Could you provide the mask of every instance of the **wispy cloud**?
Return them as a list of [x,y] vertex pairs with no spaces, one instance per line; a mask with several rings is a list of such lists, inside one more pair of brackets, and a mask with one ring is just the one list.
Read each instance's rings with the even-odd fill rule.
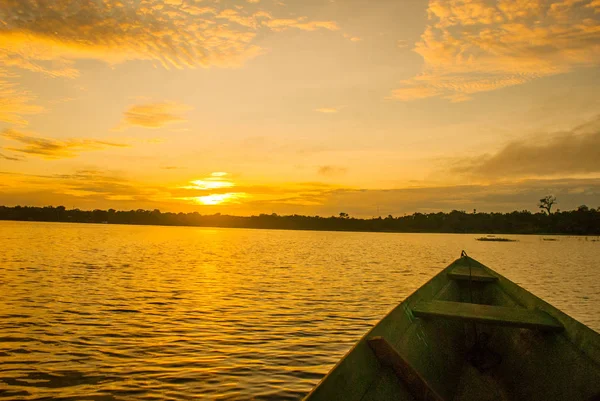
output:
[[26,133],[11,129],[7,129],[2,132],[1,136],[6,139],[18,142],[23,146],[17,147],[12,147],[8,146],[3,149],[23,153],[48,159],[55,159],[76,157],[78,153],[86,151],[100,150],[115,147],[126,147],[129,145],[118,143],[88,139],[72,139],[60,140],[40,137],[32,133]]
[[593,121],[577,127],[570,131],[554,133],[527,140],[521,140],[510,142],[494,154],[458,160],[452,169],[454,173],[467,174],[480,177],[497,178],[564,176],[581,174],[600,173],[600,116]]
[[138,202],[136,207],[151,207],[152,201],[159,201],[164,195],[163,188],[151,186],[138,182],[134,182],[125,177],[122,173],[93,169],[78,169],[71,173],[60,174],[33,175],[5,172],[0,172],[6,181],[11,182],[11,191],[5,194],[4,202],[12,198],[22,202],[26,193],[33,197],[26,203],[33,204],[51,202],[58,204],[63,204],[77,200],[77,202],[83,201],[87,204],[92,203],[96,207],[101,205],[93,202],[103,202],[110,205],[112,201],[133,201]]
[[6,122],[11,124],[24,125],[28,124],[25,115],[37,114],[43,112],[45,108],[31,103],[36,99],[30,92],[19,89],[15,84],[5,80],[13,76],[0,68],[0,121]]
[[393,98],[408,100],[437,96],[454,101],[468,100],[472,94],[525,83],[538,78],[568,72],[580,66],[598,66],[600,61],[600,5],[597,0],[563,0],[546,2],[525,0],[430,0],[428,9],[429,23],[414,50],[423,57],[425,63],[422,74],[401,82],[401,86],[392,93]]
[[192,108],[189,106],[177,103],[145,103],[131,106],[128,110],[124,112],[124,116],[122,122],[114,129],[121,130],[129,126],[139,126],[147,128],[160,128],[167,124],[186,121],[182,114]]
[[291,192],[265,200],[256,195],[257,200],[250,200],[241,205],[246,209],[258,213],[270,210],[279,213],[298,213],[310,215],[337,215],[343,211],[359,217],[367,217],[376,216],[378,211],[383,216],[390,214],[397,216],[407,213],[420,212],[432,212],[458,210],[500,211],[505,212],[525,209],[537,211],[538,198],[553,192],[561,201],[561,207],[567,209],[576,207],[582,204],[595,205],[600,187],[600,179],[564,179],[560,180],[528,180],[515,183],[500,183],[492,185],[472,185],[383,189],[359,189],[327,187],[315,187],[308,191]]
[[259,30],[283,31],[287,29],[314,30],[338,30],[336,22],[314,20],[301,16],[297,17],[277,16],[257,8],[260,4],[249,4],[241,0],[236,6],[217,1],[207,2],[168,0],[106,0],[90,1],[68,0],[61,1],[31,0],[5,0],[0,7],[3,25],[0,31],[0,60],[4,64],[54,76],[74,77],[79,73],[74,66],[74,59],[99,59],[113,64],[133,59],[153,60],[167,67],[220,66],[234,66],[263,52],[254,40]]
[[10,156],[0,153],[0,158],[3,159],[11,161],[22,161],[23,159],[24,158],[14,156]]
[[321,29],[336,31],[340,29],[336,22],[332,21],[311,21],[304,17],[298,18],[279,18],[267,19],[262,23],[272,30],[278,32],[283,31],[289,28],[294,28],[306,31],[315,31]]
[[11,83],[13,76],[5,68],[26,70],[52,77],[74,78],[80,75],[75,62],[80,59],[91,59],[116,64],[131,60],[147,60],[166,68],[207,67],[236,67],[265,51],[256,43],[256,37],[262,32],[296,29],[307,31],[340,29],[334,21],[313,20],[304,16],[290,15],[275,15],[260,8],[257,0],[239,1],[235,4],[226,4],[217,0],[204,2],[183,0],[109,0],[87,1],[7,0],[0,3],[0,66],[0,121],[23,125],[27,124],[26,116],[43,112],[43,108],[34,104],[35,96]]
[[404,213],[448,211],[453,210],[508,211],[528,209],[537,211],[537,202],[540,197],[551,193],[557,196],[563,209],[574,208],[582,204],[596,205],[600,191],[600,179],[582,179],[522,180],[516,183],[500,183],[489,185],[471,185],[385,189],[346,188],[319,183],[302,183],[271,186],[236,186],[234,191],[230,188],[206,190],[161,187],[129,179],[121,173],[87,169],[67,174],[31,175],[0,171],[3,183],[8,185],[0,192],[0,204],[31,204],[35,205],[64,204],[90,208],[159,208],[163,211],[198,211],[202,213],[211,213],[215,211],[238,214],[253,214],[266,213],[318,215],[325,216],[337,215],[342,211],[361,217],[370,217],[377,214],[398,216]]
[[333,177],[342,175],[346,173],[347,172],[347,168],[338,166],[330,165],[323,165],[325,166],[321,166],[317,169],[318,174],[329,177]]
[[345,33],[344,32],[343,37],[351,41],[352,42],[358,42],[362,40],[360,37],[351,35],[352,34]]

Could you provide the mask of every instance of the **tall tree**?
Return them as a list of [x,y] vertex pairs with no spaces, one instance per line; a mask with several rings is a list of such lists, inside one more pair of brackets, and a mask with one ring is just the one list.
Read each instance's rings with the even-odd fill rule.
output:
[[557,198],[551,195],[549,195],[539,200],[538,208],[545,210],[549,216],[551,213],[551,209],[554,204],[557,203]]

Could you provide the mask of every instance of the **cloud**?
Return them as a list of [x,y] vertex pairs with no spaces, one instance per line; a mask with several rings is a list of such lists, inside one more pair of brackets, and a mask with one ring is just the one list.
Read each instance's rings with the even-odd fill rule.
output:
[[257,4],[248,5],[244,1],[234,7],[217,1],[202,3],[185,0],[104,0],[90,1],[68,0],[61,1],[31,0],[4,0],[0,6],[2,22],[0,29],[0,63],[53,76],[74,77],[79,74],[73,62],[79,59],[95,59],[114,64],[129,60],[153,60],[167,67],[224,66],[236,66],[261,53],[262,49],[254,41],[260,30],[280,31],[293,28],[310,31],[321,29],[328,30],[338,30],[334,21],[315,21],[303,16],[290,18],[274,17],[262,10],[256,10]]
[[23,115],[37,114],[45,111],[43,107],[30,103],[35,100],[35,96],[26,91],[18,89],[15,84],[9,82],[5,79],[13,76],[9,74],[4,70],[0,69],[0,121],[6,122],[11,124],[26,125],[27,121]]
[[431,97],[437,95],[441,93],[441,91],[437,89],[432,87],[422,86],[414,86],[393,90],[391,98],[405,101],[426,98]]
[[176,103],[148,103],[144,104],[134,105],[124,112],[124,116],[122,121],[116,130],[120,130],[130,126],[139,126],[147,128],[160,128],[169,123],[182,122],[186,120],[180,114],[192,108],[188,106]]
[[495,154],[459,160],[452,169],[453,172],[475,176],[493,178],[526,177],[562,176],[582,174],[600,173],[600,116],[593,121],[584,124],[569,131],[550,134],[540,138],[513,141],[507,144]]
[[306,186],[302,188],[291,186],[286,187],[285,191],[273,192],[267,197],[260,195],[258,190],[245,189],[253,197],[227,209],[247,214],[256,213],[275,212],[281,214],[298,214],[327,216],[336,215],[343,211],[358,217],[367,217],[376,216],[378,211],[383,216],[390,214],[397,216],[407,213],[419,212],[426,213],[456,210],[472,210],[502,212],[526,209],[536,211],[538,199],[543,196],[551,193],[557,196],[563,209],[574,208],[582,204],[593,205],[600,205],[600,179],[558,179],[556,180],[527,180],[516,183],[499,183],[491,185],[471,185],[378,189],[363,189],[343,188],[332,186]]
[[4,154],[0,153],[0,158],[11,161],[21,161],[24,159],[19,157],[13,156],[8,156]]
[[92,169],[80,169],[71,173],[63,174],[33,175],[0,171],[4,182],[9,184],[7,190],[0,192],[0,204],[22,204],[43,206],[48,204],[73,206],[83,208],[101,208],[106,209],[111,207],[127,209],[132,208],[146,208],[151,209],[164,206],[164,200],[168,196],[162,188],[139,182],[132,181],[119,172],[103,171]]
[[[66,174],[32,175],[0,171],[5,188],[0,193],[0,204],[11,205],[19,204],[44,206],[49,204],[93,208],[151,209],[159,208],[163,211],[197,211],[201,213],[214,213],[253,214],[266,213],[318,215],[325,216],[337,215],[342,211],[358,217],[372,217],[378,212],[383,216],[390,214],[399,216],[405,213],[469,210],[504,212],[527,209],[536,211],[538,199],[549,194],[557,195],[562,209],[567,210],[585,204],[594,207],[600,205],[600,179],[575,179],[525,180],[515,183],[498,183],[490,185],[470,185],[384,189],[345,188],[321,183],[302,183],[265,186],[239,186],[210,191],[193,189],[171,188],[153,185],[127,178],[121,173],[88,169]],[[215,204],[224,201],[220,206]]]
[[257,35],[264,32],[297,29],[308,31],[321,30],[337,30],[339,26],[333,21],[312,20],[303,16],[275,16],[258,8],[258,1],[252,0],[235,5],[227,5],[217,0],[203,3],[190,0],[101,0],[91,1],[69,0],[56,1],[38,0],[5,0],[0,3],[0,84],[0,121],[23,125],[28,124],[25,116],[42,112],[43,108],[33,103],[35,96],[16,87],[9,79],[17,77],[7,72],[5,68],[26,70],[52,77],[74,78],[80,75],[75,62],[82,59],[99,60],[113,65],[130,60],[147,60],[168,68],[205,67],[236,67],[265,51],[256,43]]
[[263,22],[264,25],[276,32],[284,31],[289,28],[294,28],[307,31],[315,31],[319,29],[323,29],[332,31],[336,31],[340,29],[336,22],[332,21],[310,21],[305,17],[301,17],[297,18],[287,18],[283,19],[279,18],[269,19]]
[[350,34],[345,33],[344,32],[343,37],[353,42],[358,42],[362,40],[360,37],[350,35]]
[[429,23],[413,50],[424,58],[424,69],[419,75],[401,82],[401,87],[392,92],[392,97],[401,100],[410,100],[436,96],[455,101],[468,100],[473,94],[525,83],[538,78],[569,72],[579,67],[600,65],[600,14],[597,0],[571,0],[555,1],[527,0],[430,0],[428,10]]
[[246,195],[238,193],[219,193],[203,192],[190,194],[188,198],[183,198],[176,188],[169,188],[132,180],[118,172],[102,171],[91,169],[87,169],[65,174],[33,175],[0,171],[3,181],[8,184],[6,190],[0,191],[0,204],[16,204],[37,205],[60,204],[89,209],[100,208],[105,209],[109,208],[136,209],[143,208],[150,209],[159,208],[163,210],[177,211],[195,211],[202,210],[209,212],[204,206],[213,206],[219,204],[236,204]]
[[323,165],[325,166],[320,166],[318,169],[318,174],[329,177],[332,177],[342,175],[346,173],[348,168],[330,165]]
[[18,142],[23,145],[20,147],[5,147],[4,149],[16,152],[19,152],[48,159],[55,159],[75,157],[80,152],[87,151],[100,150],[113,147],[126,147],[129,145],[111,142],[88,139],[72,139],[60,140],[35,136],[31,133],[26,133],[11,129],[5,129],[0,136],[7,139]]

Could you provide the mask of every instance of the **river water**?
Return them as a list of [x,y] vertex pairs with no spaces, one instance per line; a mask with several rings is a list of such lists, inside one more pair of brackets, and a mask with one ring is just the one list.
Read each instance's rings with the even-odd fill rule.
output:
[[555,237],[556,241],[546,241],[538,236],[510,236],[519,242],[478,242],[475,235],[358,233],[45,223],[0,222],[0,399],[123,400],[194,399],[298,399],[308,392],[349,348],[390,309],[460,255],[462,250],[595,330],[600,331],[600,242],[580,237]]

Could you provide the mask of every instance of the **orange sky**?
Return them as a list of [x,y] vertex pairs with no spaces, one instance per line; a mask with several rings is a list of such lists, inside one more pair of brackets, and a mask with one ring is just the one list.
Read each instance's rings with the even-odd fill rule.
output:
[[559,198],[559,208],[600,207],[600,2],[596,0],[466,0],[396,1],[339,0],[281,1],[259,0],[112,0],[80,1],[4,0],[0,10],[0,205],[60,205],[83,208],[148,209],[243,214],[265,213],[338,214],[341,210],[357,217],[457,209],[489,211],[535,210],[538,198],[553,193]]

